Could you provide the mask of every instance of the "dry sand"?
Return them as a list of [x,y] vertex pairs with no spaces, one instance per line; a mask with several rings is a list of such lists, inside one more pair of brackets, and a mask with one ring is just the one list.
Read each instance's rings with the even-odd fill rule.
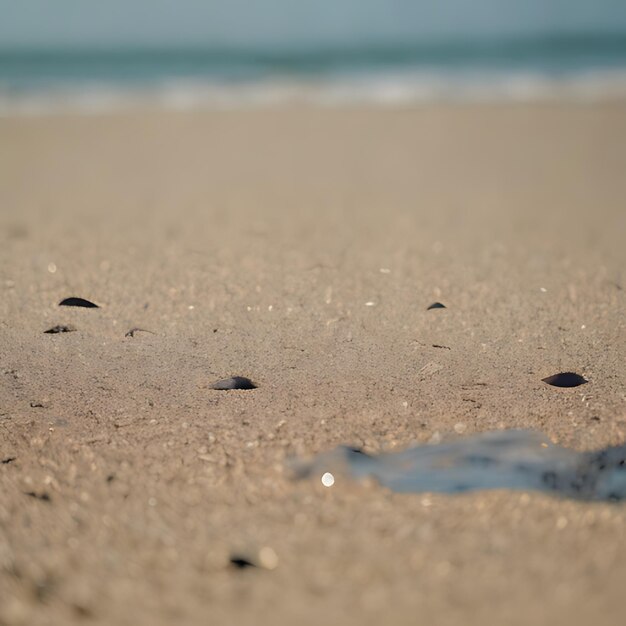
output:
[[[626,577],[626,505],[581,503],[534,493],[498,491],[462,495],[398,494],[340,479],[330,490],[317,481],[293,482],[285,468],[285,458],[328,450],[341,442],[375,451],[495,428],[538,428],[563,445],[584,449],[625,442],[626,104],[599,105],[446,106],[401,110],[283,110],[180,113],[152,111],[103,116],[0,119],[0,624],[416,624],[616,624],[623,618]],[[570,390],[550,387],[540,379],[565,369],[582,373],[590,383]],[[250,376],[260,386],[252,391],[213,391],[209,384],[230,375]],[[236,569],[227,561],[233,553],[255,559],[262,549],[260,568]],[[76,309],[57,306],[68,295],[89,298],[102,308]],[[56,324],[72,324],[78,331],[53,335],[42,332]],[[124,336],[134,326],[154,332]],[[425,311],[434,300],[448,308]]]

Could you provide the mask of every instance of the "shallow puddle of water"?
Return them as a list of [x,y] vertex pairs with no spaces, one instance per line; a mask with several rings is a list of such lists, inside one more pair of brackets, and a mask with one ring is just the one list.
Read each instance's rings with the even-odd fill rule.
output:
[[626,500],[626,444],[590,452],[580,452],[553,444],[541,433],[525,430],[511,430],[485,433],[437,445],[420,445],[402,451],[371,456],[355,448],[343,447],[319,455],[309,462],[296,463],[295,470],[298,477],[319,477],[327,487],[335,483],[334,476],[347,475],[354,479],[370,478],[396,492],[432,492],[459,493],[473,490],[496,489],[539,490],[575,499],[614,501]]

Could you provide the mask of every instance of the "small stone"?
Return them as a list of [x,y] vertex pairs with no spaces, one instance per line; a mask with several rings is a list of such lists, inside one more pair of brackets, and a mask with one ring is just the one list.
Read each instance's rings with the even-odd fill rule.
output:
[[579,386],[588,382],[584,377],[576,373],[570,372],[563,372],[542,379],[542,381],[552,386],[567,388]]
[[244,551],[231,554],[229,561],[230,565],[238,569],[255,568],[259,568],[269,570],[275,570],[278,564],[278,557],[274,549],[268,546],[265,546],[257,550]]
[[59,304],[59,306],[68,306],[88,308],[100,308],[97,304],[82,298],[78,297],[70,297],[62,300]]
[[211,384],[210,388],[214,390],[248,390],[257,388],[257,385],[253,381],[248,378],[240,376],[234,376],[226,379],[219,380]]
[[230,557],[229,561],[232,566],[238,569],[244,569],[250,567],[256,567],[257,565],[247,558],[244,555],[234,554]]
[[427,307],[427,310],[438,309],[443,309],[447,307],[443,304],[439,302],[435,302],[433,303]]
[[125,333],[125,337],[134,337],[136,333],[140,332],[144,332],[152,334],[157,334],[152,331],[145,329],[137,327],[135,327]]
[[333,474],[329,472],[327,472],[322,475],[321,480],[323,486],[328,488],[333,486],[335,482],[335,479]]
[[46,492],[41,492],[39,493],[34,491],[30,491],[28,492],[24,492],[24,495],[43,501],[48,502],[52,501],[50,495]]
[[268,570],[272,570],[276,568],[278,564],[278,557],[274,549],[268,546],[263,546],[259,551],[259,565],[264,568]]
[[75,332],[76,328],[70,325],[56,325],[43,332],[46,334],[54,334],[71,332]]

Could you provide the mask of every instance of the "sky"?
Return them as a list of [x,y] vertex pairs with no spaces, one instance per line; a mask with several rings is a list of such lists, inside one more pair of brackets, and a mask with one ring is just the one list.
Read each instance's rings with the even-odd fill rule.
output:
[[463,37],[467,39],[548,34],[626,32],[626,0],[278,0],[0,0],[0,48],[23,47],[103,47],[136,46],[140,47],[223,46],[266,47],[326,45],[352,45],[362,43],[397,43]]

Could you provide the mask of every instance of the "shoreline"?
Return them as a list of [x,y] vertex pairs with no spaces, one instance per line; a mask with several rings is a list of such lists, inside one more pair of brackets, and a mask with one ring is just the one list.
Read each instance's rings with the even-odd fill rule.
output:
[[512,72],[485,70],[462,72],[435,70],[400,70],[396,73],[374,73],[361,75],[279,76],[243,81],[177,77],[140,81],[132,84],[110,80],[70,83],[57,82],[43,86],[36,83],[13,87],[0,81],[0,118],[58,115],[82,115],[125,114],[143,110],[170,112],[200,112],[272,110],[284,108],[319,108],[323,110],[359,108],[390,110],[429,106],[513,105],[528,106],[547,104],[566,106],[576,103],[590,106],[626,102],[626,68],[610,68],[565,73],[558,75],[523,69]]

